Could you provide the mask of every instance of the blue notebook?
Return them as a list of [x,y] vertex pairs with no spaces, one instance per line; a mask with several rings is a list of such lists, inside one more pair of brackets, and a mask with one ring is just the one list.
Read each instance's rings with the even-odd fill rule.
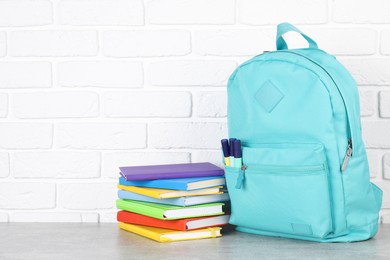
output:
[[127,181],[122,177],[119,178],[119,184],[127,186],[135,186],[144,187],[165,189],[180,190],[193,190],[207,188],[217,186],[225,186],[225,178],[222,176],[218,176],[216,177],[199,177],[187,178],[165,179],[152,180],[134,181]]
[[118,190],[118,198],[123,199],[135,200],[140,201],[156,203],[173,205],[182,206],[189,206],[209,203],[229,201],[230,199],[228,193],[220,194],[209,195],[197,196],[182,197],[178,198],[160,199],[150,197],[131,192],[123,190]]

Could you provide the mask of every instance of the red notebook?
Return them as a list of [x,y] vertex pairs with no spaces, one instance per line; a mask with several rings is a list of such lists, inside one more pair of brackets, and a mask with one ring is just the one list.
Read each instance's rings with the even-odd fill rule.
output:
[[207,217],[193,218],[184,219],[176,220],[162,220],[138,214],[126,211],[119,211],[117,214],[117,218],[118,222],[122,222],[147,226],[150,226],[169,229],[185,231],[203,228],[215,226],[219,226],[228,224],[230,215],[223,215]]

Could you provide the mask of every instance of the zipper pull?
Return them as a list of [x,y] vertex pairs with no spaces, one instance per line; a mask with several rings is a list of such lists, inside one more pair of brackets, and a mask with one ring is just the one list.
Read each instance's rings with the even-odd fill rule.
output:
[[344,158],[341,168],[341,171],[344,172],[346,170],[349,160],[352,155],[352,140],[350,139],[348,139],[348,146],[345,157]]
[[236,184],[235,188],[237,189],[241,189],[244,179],[245,171],[247,168],[247,166],[243,165],[240,170],[238,175]]

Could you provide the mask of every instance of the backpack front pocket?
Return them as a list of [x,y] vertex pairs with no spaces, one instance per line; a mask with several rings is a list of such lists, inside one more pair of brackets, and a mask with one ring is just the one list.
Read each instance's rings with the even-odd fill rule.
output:
[[238,226],[262,231],[313,237],[322,238],[333,231],[332,221],[331,202],[329,189],[327,165],[323,146],[319,144],[266,144],[247,147],[243,147],[243,159],[245,167],[241,169],[226,167],[226,178],[232,206],[232,214],[230,222]]

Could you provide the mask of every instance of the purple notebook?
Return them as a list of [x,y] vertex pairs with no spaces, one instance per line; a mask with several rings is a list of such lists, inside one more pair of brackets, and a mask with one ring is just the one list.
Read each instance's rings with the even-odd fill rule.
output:
[[165,165],[143,166],[119,167],[120,173],[127,181],[142,180],[164,179],[175,178],[203,177],[212,176],[220,176],[224,174],[224,170],[210,163],[189,163],[185,164],[169,164]]

